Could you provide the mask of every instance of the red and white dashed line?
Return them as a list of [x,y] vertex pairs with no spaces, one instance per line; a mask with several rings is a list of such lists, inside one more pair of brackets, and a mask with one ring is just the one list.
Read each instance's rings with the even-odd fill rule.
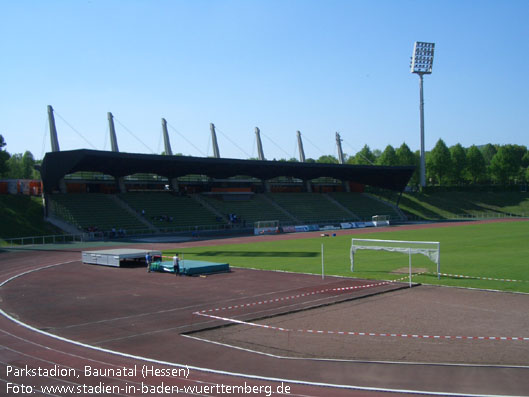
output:
[[199,311],[198,313],[206,313],[237,309],[278,302],[291,300],[323,293],[335,291],[335,292],[350,291],[352,290],[370,288],[384,285],[388,285],[392,282],[386,281],[382,282],[356,286],[334,288],[330,288],[294,295],[278,298],[249,303],[245,304],[235,305],[211,309],[207,309]]
[[347,331],[338,331],[303,329],[290,329],[271,325],[254,323],[236,319],[234,318],[217,316],[210,313],[238,309],[284,301],[288,301],[314,295],[332,291],[349,291],[359,289],[371,288],[388,284],[400,280],[387,281],[363,285],[346,287],[328,288],[310,292],[262,301],[203,310],[195,312],[193,314],[233,323],[284,332],[292,332],[316,334],[352,336],[387,337],[418,339],[462,340],[485,341],[529,341],[529,337],[503,336],[462,336],[440,335],[411,334],[403,333],[381,333],[369,332]]
[[265,324],[261,324],[207,314],[203,312],[195,312],[194,314],[233,323],[284,332],[291,332],[315,334],[351,336],[387,337],[418,339],[431,339],[452,340],[495,341],[529,341],[529,337],[503,336],[462,336],[440,335],[413,334],[401,333],[381,333],[369,332],[347,331],[334,331],[324,330],[302,329],[292,329]]
[[[529,282],[529,280],[518,280],[514,279],[498,278],[485,277],[475,276],[462,275],[454,274],[443,273],[439,273],[442,276],[461,278],[471,279],[484,280],[491,281],[512,282]],[[437,275],[438,273],[428,272],[425,274],[430,274]]]

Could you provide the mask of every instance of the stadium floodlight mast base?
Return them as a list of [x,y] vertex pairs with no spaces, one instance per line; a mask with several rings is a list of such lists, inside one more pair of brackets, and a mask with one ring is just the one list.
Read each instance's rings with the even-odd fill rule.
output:
[[420,90],[420,132],[421,136],[420,163],[420,183],[421,187],[426,186],[425,165],[424,122],[424,109],[423,86],[423,78],[424,74],[431,74],[433,63],[435,43],[415,42],[413,55],[411,59],[411,73],[419,74]]

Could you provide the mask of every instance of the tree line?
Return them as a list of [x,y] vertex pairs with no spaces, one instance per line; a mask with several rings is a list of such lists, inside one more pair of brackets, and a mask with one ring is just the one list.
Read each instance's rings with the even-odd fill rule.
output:
[[[506,185],[515,184],[525,184],[529,182],[529,152],[525,146],[510,144],[505,145],[489,144],[479,146],[473,145],[467,148],[458,143],[448,148],[443,140],[439,139],[433,149],[425,154],[427,185],[436,186],[490,184]],[[410,185],[419,185],[420,151],[412,151],[404,142],[400,147],[396,148],[388,144],[383,151],[376,149],[372,150],[367,144],[353,156],[344,155],[346,163],[362,165],[406,166],[413,165],[417,167],[410,181]],[[337,157],[333,155],[324,155],[316,159],[307,159],[306,162],[333,163],[339,163]],[[295,158],[281,161],[298,161]]]
[[5,148],[7,144],[1,134],[0,136],[0,177],[10,179],[40,179],[40,173],[33,167],[38,163],[34,158],[33,154],[29,151],[27,151],[23,154],[9,154]]
[[[443,140],[439,139],[433,149],[426,153],[426,173],[427,185],[460,185],[493,184],[505,185],[516,184],[526,184],[529,180],[529,152],[526,146],[510,144],[505,145],[489,144],[479,146],[473,145],[467,148],[458,143],[448,148]],[[372,150],[367,144],[354,155],[344,154],[346,164],[369,165],[400,166],[415,165],[416,169],[409,184],[415,186],[419,185],[419,173],[420,155],[419,151],[413,152],[405,142],[397,148],[389,145],[382,151],[378,149]],[[40,173],[33,167],[41,161],[35,160],[33,155],[29,150],[22,154],[9,154],[6,149],[6,142],[0,134],[0,177],[12,179],[40,179]],[[338,163],[337,157],[333,155],[322,155],[317,159],[307,158],[306,162],[327,163]],[[295,158],[281,159],[278,161],[299,161]]]

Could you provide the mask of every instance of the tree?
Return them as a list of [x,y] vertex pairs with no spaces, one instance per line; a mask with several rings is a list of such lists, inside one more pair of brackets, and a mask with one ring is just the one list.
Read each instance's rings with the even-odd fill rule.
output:
[[467,171],[471,178],[473,184],[486,175],[486,165],[485,160],[481,151],[473,144],[467,151]]
[[412,152],[406,143],[403,143],[400,147],[396,149],[396,154],[398,161],[398,165],[404,166],[409,165],[417,165],[417,160],[414,153]]
[[396,150],[396,154],[398,161],[397,165],[406,166],[415,166],[416,168],[410,180],[411,185],[419,185],[419,163],[420,157],[417,157],[410,149],[406,143],[404,143]]
[[16,179],[40,179],[40,175],[38,171],[34,169],[35,161],[31,151],[27,151],[23,154],[15,154],[11,156],[7,162],[8,167],[8,171],[5,175],[9,178]]
[[506,184],[511,180],[516,178],[519,174],[522,163],[522,159],[523,155],[520,147],[516,145],[504,145],[499,148],[497,152],[491,160],[490,169],[492,177],[498,182],[502,184]]
[[322,155],[315,161],[318,163],[337,164],[339,163],[337,158],[335,156],[331,155]]
[[35,173],[34,164],[35,166],[35,161],[33,156],[31,152],[30,151],[26,151],[22,157],[21,161],[22,161],[21,167],[22,171],[22,178],[25,179],[33,179]]
[[431,175],[436,179],[439,184],[441,184],[446,181],[446,177],[450,175],[452,171],[452,164],[450,152],[448,148],[442,139],[439,139],[434,148],[429,154],[426,160],[427,165],[427,169]]
[[10,157],[9,153],[3,148],[7,145],[2,135],[0,135],[0,176],[4,176],[9,170],[8,163]]
[[481,148],[483,156],[487,166],[489,166],[491,162],[492,159],[498,150],[496,146],[489,143],[490,144],[487,144]]
[[526,168],[529,167],[529,151],[526,151],[522,159],[521,163],[522,167]]
[[460,184],[464,182],[464,178],[467,167],[467,155],[465,149],[459,143],[450,148],[450,152],[452,165],[452,174],[451,172],[452,183],[456,184]]
[[360,165],[363,164],[371,165],[375,164],[376,160],[376,157],[367,144],[358,152],[357,152],[355,156],[351,157],[348,159],[347,163]]
[[9,170],[6,177],[14,179],[19,179],[23,178],[22,163],[22,154],[18,153],[16,153],[11,156],[8,161],[8,166]]
[[395,150],[391,145],[387,145],[384,151],[377,160],[377,164],[380,165],[391,166],[395,166],[399,164],[398,158]]

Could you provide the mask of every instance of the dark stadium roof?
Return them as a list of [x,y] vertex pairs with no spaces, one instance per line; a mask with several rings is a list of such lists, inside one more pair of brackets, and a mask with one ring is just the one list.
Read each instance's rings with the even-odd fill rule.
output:
[[209,158],[182,156],[172,156],[102,151],[83,149],[79,150],[52,152],[46,153],[40,169],[45,191],[50,192],[58,186],[60,179],[66,175],[80,171],[99,172],[117,177],[122,177],[138,173],[151,173],[171,178],[194,174],[206,175],[215,178],[224,178],[240,175],[246,175],[266,180],[281,176],[293,177],[305,180],[314,179],[320,177],[329,177],[398,191],[402,191],[409,181],[415,168],[414,166],[379,166],[336,164],[308,163],[277,161],[246,160],[223,158]]

